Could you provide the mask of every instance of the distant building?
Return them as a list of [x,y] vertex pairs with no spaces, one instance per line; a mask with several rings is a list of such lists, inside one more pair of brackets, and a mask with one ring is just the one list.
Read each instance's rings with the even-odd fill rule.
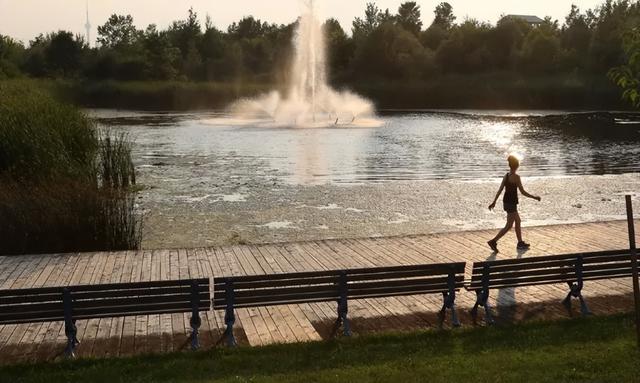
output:
[[532,26],[538,26],[544,23],[544,20],[536,16],[532,15],[507,15],[502,18],[511,18],[515,19],[522,20],[531,25]]

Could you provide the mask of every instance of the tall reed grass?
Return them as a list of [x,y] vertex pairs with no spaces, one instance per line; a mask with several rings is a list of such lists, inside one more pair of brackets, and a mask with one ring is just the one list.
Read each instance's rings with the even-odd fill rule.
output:
[[135,207],[135,173],[131,157],[131,144],[126,136],[112,134],[108,131],[100,131],[89,118],[73,106],[56,101],[45,92],[38,90],[31,81],[0,82],[0,254],[51,253],[85,251],[139,249],[141,240],[142,220]]

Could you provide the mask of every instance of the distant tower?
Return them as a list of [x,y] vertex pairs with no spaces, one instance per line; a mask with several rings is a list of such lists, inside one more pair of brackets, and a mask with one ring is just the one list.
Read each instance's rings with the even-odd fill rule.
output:
[[85,26],[86,30],[86,41],[88,46],[91,47],[91,42],[90,38],[91,26],[89,19],[89,15],[88,0],[87,0],[86,5],[86,22]]

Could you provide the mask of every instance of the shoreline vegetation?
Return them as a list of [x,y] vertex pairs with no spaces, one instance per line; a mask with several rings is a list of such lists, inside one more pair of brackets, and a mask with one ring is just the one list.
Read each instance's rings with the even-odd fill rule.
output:
[[[588,109],[631,110],[627,104],[620,99],[620,90],[605,77],[582,78],[559,76],[553,77],[549,76],[529,78],[504,74],[488,74],[480,76],[451,75],[437,81],[409,83],[386,81],[335,85],[339,89],[352,90],[372,101],[377,109],[416,109],[423,108],[446,109],[542,109],[583,110]],[[280,84],[232,82],[129,81],[31,80],[14,80],[46,89],[59,98],[82,107],[152,111],[169,110],[182,111],[186,110],[223,109],[239,99],[253,97],[273,91],[285,91]]]
[[0,254],[7,255],[85,251],[138,249],[141,242],[141,219],[135,209],[135,172],[131,158],[131,145],[126,136],[114,136],[108,131],[98,129],[93,121],[74,106],[57,101],[53,97],[29,83],[0,82],[0,223]]
[[472,381],[477,382],[630,382],[638,380],[637,360],[639,355],[635,342],[632,314],[525,323],[516,325],[456,329],[449,331],[421,331],[358,336],[351,339],[342,338],[325,341],[256,347],[220,348],[204,351],[103,359],[86,359],[48,363],[24,364],[0,367],[0,374],[8,381],[19,383],[38,382],[50,383],[78,381],[103,382],[146,382],[150,381],[199,382],[323,382],[348,381],[371,382],[389,381],[422,382],[427,377],[430,382]]

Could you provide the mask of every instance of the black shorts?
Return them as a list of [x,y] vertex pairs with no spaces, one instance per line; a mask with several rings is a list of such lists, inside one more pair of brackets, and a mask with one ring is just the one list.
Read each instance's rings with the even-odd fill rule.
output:
[[503,205],[504,211],[508,213],[517,213],[517,203],[510,203],[504,202]]

